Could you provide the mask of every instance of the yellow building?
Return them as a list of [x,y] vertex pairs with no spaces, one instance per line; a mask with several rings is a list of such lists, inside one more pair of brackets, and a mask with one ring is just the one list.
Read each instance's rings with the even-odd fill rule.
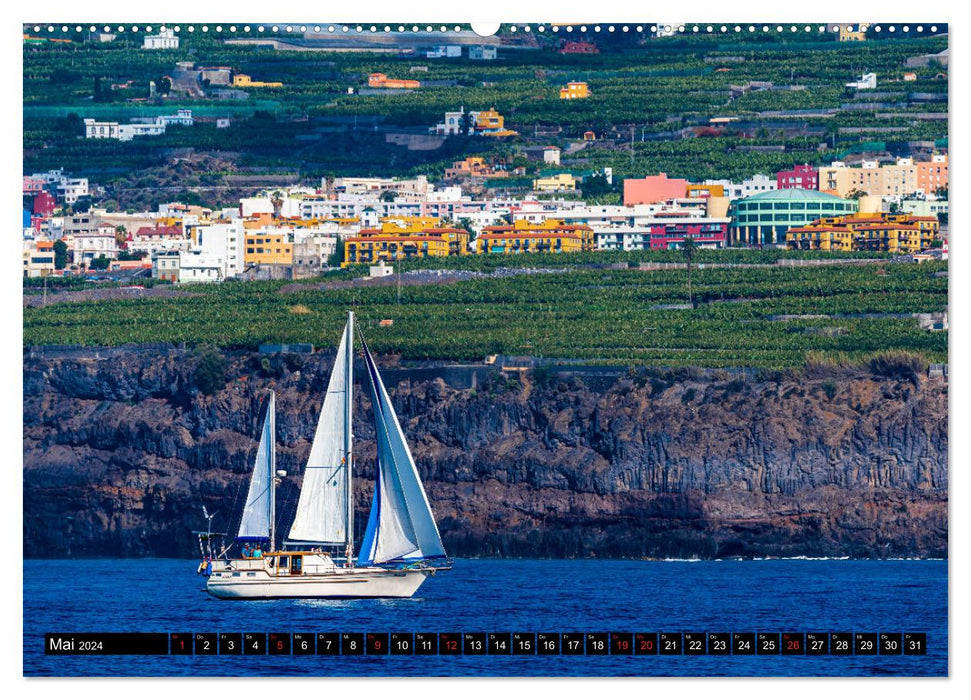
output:
[[536,191],[550,192],[559,191],[576,191],[579,180],[569,173],[559,173],[551,176],[539,178],[533,181],[533,189]]
[[590,97],[590,92],[588,84],[585,82],[573,81],[575,82],[570,82],[564,87],[560,89],[559,95],[560,99],[584,99]]
[[516,220],[513,226],[499,226],[485,227],[476,240],[476,252],[480,254],[495,252],[509,253],[526,252],[576,252],[593,250],[595,245],[593,229],[586,225],[567,224],[561,220],[551,219],[536,224],[523,220]]
[[500,137],[517,135],[518,132],[505,128],[504,121],[504,116],[499,113],[495,108],[490,108],[476,113],[474,128],[475,133],[485,136],[489,136]]
[[345,241],[345,265],[356,263],[374,263],[380,261],[393,261],[405,259],[432,257],[447,257],[450,253],[450,242],[445,236],[408,235],[400,236],[399,235],[380,235],[361,236],[349,238]]
[[[435,217],[427,216],[403,216],[399,217],[387,217],[380,220],[381,227],[379,233],[390,235],[407,235],[419,233],[429,228],[433,228],[441,225],[441,220]],[[369,231],[376,231],[373,228]]]
[[849,228],[819,224],[812,224],[807,226],[789,228],[786,234],[787,245],[790,249],[809,250],[845,251],[853,251],[853,233]]
[[807,226],[792,228],[787,232],[786,239],[788,248],[820,250],[873,250],[897,253],[915,253],[930,247],[938,234],[939,224],[936,217],[915,217],[905,214],[863,214],[822,218]]
[[293,245],[286,233],[246,232],[245,239],[244,264],[292,264],[293,254]]
[[862,30],[862,26],[858,25],[860,31],[852,31],[852,25],[841,25],[839,28],[839,42],[854,41],[865,41],[866,37],[866,33]]
[[466,255],[469,251],[469,232],[462,228],[440,228],[432,226],[414,230],[399,230],[392,227],[385,228],[383,225],[381,229],[371,228],[361,229],[355,238],[367,239],[378,238],[407,238],[413,236],[440,238],[448,244],[448,255]]
[[234,87],[251,87],[278,88],[283,87],[283,82],[271,82],[253,81],[250,75],[240,73],[236,73],[233,77],[232,83]]
[[895,253],[916,253],[930,247],[935,237],[930,231],[921,231],[920,226],[897,223],[885,223],[883,224],[868,224],[857,227],[854,232],[856,236],[854,244],[858,250],[868,250],[885,251]]
[[686,197],[693,198],[725,197],[724,186],[719,184],[708,185],[702,184],[688,184],[686,188]]
[[476,238],[477,253],[482,254],[511,254],[535,252],[539,253],[580,252],[582,248],[582,241],[578,235],[566,233],[533,233],[509,231],[505,232],[484,232]]

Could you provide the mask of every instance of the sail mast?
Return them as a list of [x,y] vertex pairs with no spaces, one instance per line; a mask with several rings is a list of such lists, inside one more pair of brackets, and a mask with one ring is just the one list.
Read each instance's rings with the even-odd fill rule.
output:
[[270,394],[269,411],[268,415],[270,440],[269,447],[269,478],[268,482],[269,490],[269,533],[270,551],[275,551],[275,503],[276,469],[275,430],[275,392],[271,390]]
[[352,484],[352,450],[353,388],[353,333],[354,315],[353,311],[349,311],[346,329],[347,336],[345,342],[346,359],[345,374],[345,410],[344,433],[346,491],[347,500],[346,515],[347,519],[346,528],[345,567],[352,567],[353,545],[354,534],[353,532],[354,518]]

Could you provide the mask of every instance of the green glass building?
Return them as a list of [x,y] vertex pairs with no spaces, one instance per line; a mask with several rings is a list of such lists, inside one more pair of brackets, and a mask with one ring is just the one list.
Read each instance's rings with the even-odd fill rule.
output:
[[841,216],[856,212],[858,208],[858,202],[817,191],[794,188],[763,192],[734,202],[731,208],[732,222],[729,233],[731,245],[785,245],[785,236],[789,228],[807,225],[822,217]]

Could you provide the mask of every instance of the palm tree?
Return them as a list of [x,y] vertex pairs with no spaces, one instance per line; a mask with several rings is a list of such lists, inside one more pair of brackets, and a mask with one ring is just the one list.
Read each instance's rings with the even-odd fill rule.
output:
[[681,247],[682,254],[686,262],[687,270],[687,288],[689,305],[694,308],[691,285],[692,269],[692,264],[694,255],[697,249],[697,245],[692,237],[686,237]]

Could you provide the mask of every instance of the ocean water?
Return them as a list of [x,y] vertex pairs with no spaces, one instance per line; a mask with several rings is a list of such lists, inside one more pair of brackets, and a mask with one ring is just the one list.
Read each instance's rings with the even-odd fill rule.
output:
[[[24,561],[24,674],[32,676],[196,676],[205,675],[478,676],[947,676],[947,561],[770,560],[689,562],[502,560],[456,560],[453,570],[428,579],[414,598],[405,600],[278,601],[222,601],[207,595],[195,561],[150,559],[140,560]],[[45,632],[609,632],[926,632],[927,656],[343,656],[44,656]]]

